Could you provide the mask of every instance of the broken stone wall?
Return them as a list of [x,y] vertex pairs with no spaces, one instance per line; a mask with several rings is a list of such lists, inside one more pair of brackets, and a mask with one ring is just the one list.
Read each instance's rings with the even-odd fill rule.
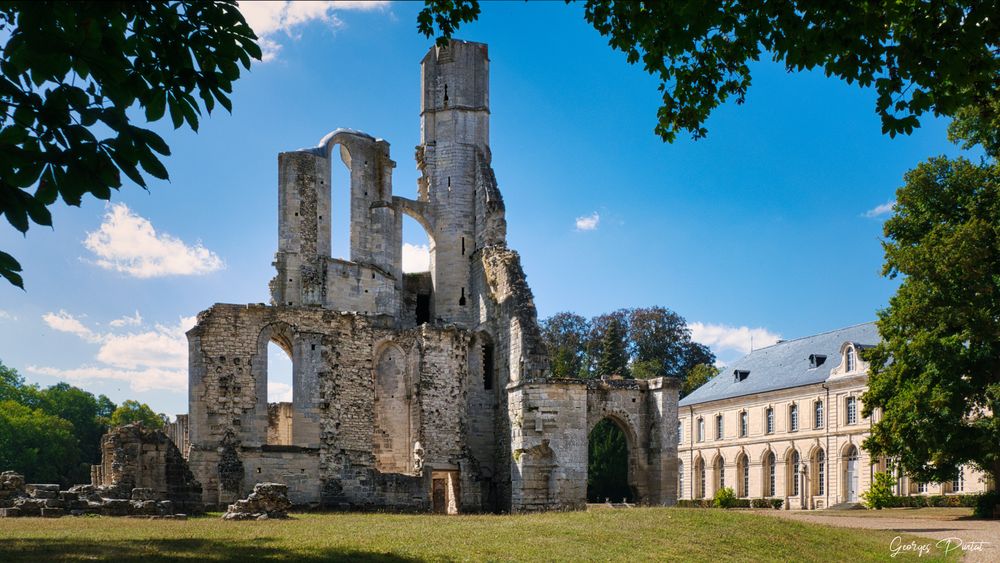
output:
[[[191,350],[191,461],[194,472],[205,482],[205,501],[210,504],[230,502],[245,495],[259,481],[287,482],[290,496],[296,504],[328,503],[335,506],[418,508],[428,506],[429,484],[421,475],[422,469],[477,471],[465,447],[467,358],[470,337],[466,330],[425,326],[399,331],[375,318],[314,308],[217,305],[200,315],[198,325],[188,333]],[[258,415],[260,401],[266,401],[266,348],[270,337],[280,338],[297,353],[293,353],[293,444],[284,448],[266,442],[266,423]],[[318,443],[298,442],[299,407],[316,408]],[[474,489],[463,493],[463,509],[480,510],[480,494]],[[386,444],[392,446],[391,465],[378,470],[377,453],[387,453]],[[223,467],[242,467],[242,479],[222,479]],[[392,416],[375,405],[377,396],[391,404]],[[383,376],[383,391],[375,389],[380,370]],[[394,356],[379,366],[384,349]],[[228,451],[230,458],[226,464],[219,450]],[[293,476],[303,482],[302,488],[289,481]],[[378,433],[385,423],[393,431]]]
[[180,512],[201,512],[201,484],[196,480],[187,463],[171,439],[162,431],[145,429],[137,423],[111,429],[101,440],[102,459],[100,465],[92,466],[92,486],[119,490],[120,498],[129,499],[133,489],[150,489],[157,500],[170,500]]

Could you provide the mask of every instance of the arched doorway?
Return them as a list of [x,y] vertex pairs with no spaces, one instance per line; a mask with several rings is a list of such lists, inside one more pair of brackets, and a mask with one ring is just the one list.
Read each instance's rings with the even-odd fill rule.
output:
[[616,422],[609,418],[604,418],[596,424],[590,434],[588,445],[588,467],[587,496],[588,502],[604,502],[609,500],[613,502],[637,502],[638,496],[631,482],[628,438],[626,432]]
[[859,461],[858,456],[858,450],[854,445],[850,445],[845,452],[844,457],[844,502],[858,502]]

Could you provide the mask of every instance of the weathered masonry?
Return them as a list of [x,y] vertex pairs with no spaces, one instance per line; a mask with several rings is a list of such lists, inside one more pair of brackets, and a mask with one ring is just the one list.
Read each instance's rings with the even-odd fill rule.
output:
[[[533,299],[517,254],[506,246],[505,207],[494,176],[489,145],[489,61],[485,44],[456,41],[431,49],[422,62],[421,143],[415,150],[419,176],[416,200],[393,195],[389,143],[357,131],[339,129],[324,137],[317,147],[279,154],[279,237],[270,305],[217,304],[200,314],[189,336],[189,462],[209,505],[229,503],[246,495],[257,482],[287,483],[292,503],[332,508],[413,510],[445,512],[514,511],[580,507],[585,502],[588,433],[601,418],[610,417],[630,438],[630,480],[645,503],[672,503],[676,497],[676,381],[586,383],[549,380],[547,358],[540,336]],[[331,168],[342,164],[348,168],[350,199],[350,260],[331,258]],[[292,358],[292,403],[267,405],[267,346],[273,341]],[[430,272],[411,274],[402,272],[402,220],[411,216],[426,230],[430,241]]]

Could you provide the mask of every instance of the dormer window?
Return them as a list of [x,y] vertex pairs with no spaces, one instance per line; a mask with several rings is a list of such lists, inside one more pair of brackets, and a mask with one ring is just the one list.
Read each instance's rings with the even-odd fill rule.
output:
[[846,351],[846,356],[845,365],[847,373],[853,373],[856,368],[856,356],[854,346],[849,346]]
[[749,376],[750,372],[749,370],[734,370],[734,381],[739,382],[744,381]]
[[811,354],[809,357],[810,369],[814,369],[819,367],[825,363],[827,356],[822,354]]

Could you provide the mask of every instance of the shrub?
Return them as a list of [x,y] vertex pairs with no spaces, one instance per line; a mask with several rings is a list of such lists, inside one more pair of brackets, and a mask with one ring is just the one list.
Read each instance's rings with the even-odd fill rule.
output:
[[678,499],[676,506],[682,508],[708,508],[712,507],[712,500],[706,499]]
[[893,494],[892,489],[895,481],[891,474],[887,472],[876,472],[874,481],[868,491],[862,494],[865,506],[870,509],[880,510],[892,505]]
[[774,499],[770,499],[770,503],[772,507],[772,508],[777,510],[782,508],[783,503],[783,499],[773,498]]
[[757,498],[751,500],[751,508],[769,508],[771,505],[769,499]]
[[981,518],[993,518],[997,516],[997,507],[1000,506],[1000,491],[996,491],[987,492],[977,496],[976,503],[974,510],[974,515]]
[[727,509],[735,506],[736,496],[732,488],[728,487],[717,490],[714,497],[713,506],[717,508],[722,508]]

